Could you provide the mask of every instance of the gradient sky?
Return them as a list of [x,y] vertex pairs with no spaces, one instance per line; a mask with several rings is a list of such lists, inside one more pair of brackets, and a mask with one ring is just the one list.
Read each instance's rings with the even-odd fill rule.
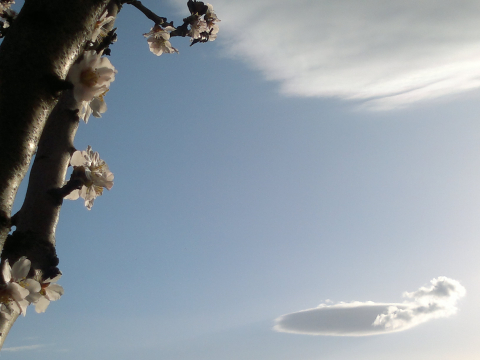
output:
[[[153,24],[134,8],[126,5],[117,18],[119,40],[112,48],[111,62],[119,71],[106,98],[108,110],[101,119],[91,118],[88,125],[81,124],[74,144],[82,151],[90,144],[108,164],[116,179],[113,189],[97,199],[89,212],[80,201],[65,201],[57,233],[57,249],[65,295],[43,314],[36,314],[33,307],[14,325],[0,356],[6,359],[43,359],[288,360],[477,360],[480,353],[478,334],[480,291],[480,165],[480,58],[479,3],[475,1],[368,1],[218,0],[213,4],[221,23],[217,41],[190,47],[188,39],[171,40],[180,53],[157,57],[150,52],[144,35]],[[335,314],[333,324],[338,335],[347,334],[349,321],[377,307],[384,316],[389,306],[414,309],[413,322],[397,331],[369,336],[329,336],[279,332],[279,317],[311,309],[354,309],[352,319]],[[186,13],[185,1],[144,1],[145,5],[179,25]],[[440,312],[425,311],[424,304],[440,305]],[[431,280],[450,279],[437,288]]]

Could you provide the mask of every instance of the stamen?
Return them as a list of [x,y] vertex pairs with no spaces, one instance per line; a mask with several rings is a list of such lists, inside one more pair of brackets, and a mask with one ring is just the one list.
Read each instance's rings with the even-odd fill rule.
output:
[[80,77],[80,82],[85,85],[89,87],[92,87],[97,84],[99,77],[96,72],[89,68],[81,72]]

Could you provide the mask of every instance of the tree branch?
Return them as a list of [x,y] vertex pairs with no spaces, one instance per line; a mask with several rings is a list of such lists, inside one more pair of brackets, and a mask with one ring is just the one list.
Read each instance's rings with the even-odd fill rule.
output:
[[[69,83],[64,81],[71,66],[90,39],[97,20],[108,5],[115,8],[112,15],[116,15],[118,8],[115,1],[103,0],[34,0],[25,4],[40,4],[40,8],[33,6],[22,12],[15,22],[19,29],[8,34],[9,44],[3,43],[0,52],[0,154],[4,155],[0,159],[0,244],[3,249],[1,257],[4,262],[7,258],[13,264],[19,257],[26,256],[31,261],[33,269],[40,270],[38,276],[44,279],[58,275],[58,260],[55,249],[55,233],[63,198],[55,195],[55,189],[62,188],[72,151],[74,151],[73,142],[79,123],[77,112],[73,110],[76,106],[72,88],[65,91]],[[16,231],[7,237],[10,225],[11,208],[19,184],[25,174],[38,143],[38,149],[30,176],[26,197],[21,209],[15,216]],[[24,29],[26,36],[33,35],[33,26],[39,19],[55,19],[49,32],[34,31],[44,38],[39,44],[22,36]],[[15,312],[8,320],[0,314],[0,349],[6,336],[19,314]],[[29,81],[27,75],[16,78],[22,70],[34,78]],[[48,14],[46,18],[41,15],[42,5]],[[26,98],[19,96],[23,86]],[[12,59],[19,61],[20,68],[16,67]],[[27,50],[32,50],[36,57],[32,58]],[[64,92],[57,103],[60,91]],[[19,97],[12,96],[10,90]],[[39,18],[33,20],[33,14]],[[22,69],[23,64],[28,69]]]
[[10,219],[11,210],[19,185],[26,173],[44,127],[48,116],[57,102],[61,91],[65,89],[65,78],[70,67],[76,59],[91,36],[95,23],[105,8],[109,0],[37,0],[26,2],[22,10],[10,28],[8,33],[0,47],[0,225],[0,250],[11,227]]
[[25,199],[21,209],[16,216],[16,231],[23,232],[30,231],[48,239],[55,246],[55,231],[63,199],[52,194],[51,190],[61,188],[64,182],[71,155],[75,149],[73,143],[79,124],[77,112],[71,109],[75,107],[76,103],[73,97],[73,90],[68,90],[62,95],[61,99],[52,112],[47,122],[38,146],[38,150],[30,174],[28,187]]
[[125,3],[132,5],[146,15],[146,17],[153,21],[156,25],[161,25],[167,22],[167,19],[159,16],[154,13],[149,9],[143,5],[140,1],[136,0],[127,0],[129,1],[125,1]]
[[0,321],[0,349],[2,348],[5,340],[11,328],[17,319],[19,315],[19,313],[18,312],[14,312],[11,316],[12,317],[8,320],[2,317]]

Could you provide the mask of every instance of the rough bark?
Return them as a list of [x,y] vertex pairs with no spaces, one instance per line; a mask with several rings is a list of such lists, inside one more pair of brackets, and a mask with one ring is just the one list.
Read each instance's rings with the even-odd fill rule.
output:
[[62,202],[62,197],[56,194],[55,190],[63,186],[70,158],[74,150],[73,142],[79,123],[77,113],[71,110],[75,103],[71,90],[66,90],[61,99],[50,115],[43,132],[29,178],[29,182],[26,197],[21,209],[15,216],[16,232],[25,232],[30,231],[48,239],[51,244],[55,246],[55,231]]
[[[27,256],[32,262],[32,268],[40,269],[43,278],[53,277],[58,269],[58,259],[55,252],[55,231],[63,198],[55,195],[55,189],[62,187],[73,146],[73,141],[78,125],[78,118],[72,110],[73,95],[68,83],[64,81],[70,67],[82,52],[90,38],[96,22],[109,3],[117,10],[115,3],[108,0],[27,0],[17,19],[13,24],[0,48],[0,248],[3,260],[8,258],[12,264],[21,256]],[[38,150],[30,178],[26,198],[21,210],[15,218],[16,231],[6,239],[11,226],[11,210],[18,187],[28,169],[38,145]],[[9,321],[0,316],[0,349],[18,314],[14,313]]]
[[69,85],[64,80],[72,63],[76,60],[90,37],[96,21],[110,0],[27,0],[0,47],[0,251],[11,226],[11,211],[17,190],[28,169],[49,114],[56,104],[61,93]]
[[19,315],[18,313],[14,313],[12,317],[8,320],[2,318],[2,322],[0,330],[1,330],[0,335],[0,348],[2,347],[5,340],[8,334]]
[[[73,99],[72,90],[67,90],[51,113],[44,128],[29,178],[29,183],[25,200],[21,210],[15,216],[16,231],[7,237],[1,256],[3,262],[7,259],[12,264],[22,256],[26,256],[32,263],[32,268],[40,270],[38,276],[44,279],[52,278],[58,274],[58,260],[55,249],[55,231],[63,198],[57,196],[53,190],[62,186],[64,181],[73,145],[73,140],[78,127],[78,116],[71,109],[75,103]],[[15,313],[14,317],[9,320],[0,317],[0,349],[8,332],[17,318],[19,313]]]
[[[59,101],[51,113],[47,121],[38,145],[38,150],[30,174],[26,196],[21,209],[15,216],[14,223],[16,229],[14,233],[8,237],[1,256],[2,260],[7,259],[12,263],[21,256],[25,256],[32,261],[32,268],[43,270],[44,278],[55,276],[49,268],[56,267],[58,260],[55,253],[55,233],[64,196],[68,194],[61,190],[63,186],[71,156],[75,150],[74,140],[79,124],[78,110],[73,110],[79,107],[73,95],[73,89],[65,90]],[[117,2],[113,1],[107,6],[109,16],[116,16],[119,9]],[[113,28],[114,21],[111,21],[105,29],[109,30]]]

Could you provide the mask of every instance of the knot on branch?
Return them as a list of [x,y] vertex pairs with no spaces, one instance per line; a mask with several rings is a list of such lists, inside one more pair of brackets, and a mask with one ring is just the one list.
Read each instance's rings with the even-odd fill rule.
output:
[[75,167],[71,175],[69,180],[66,182],[62,188],[58,188],[50,189],[48,192],[53,198],[61,203],[65,197],[69,195],[76,190],[81,190],[82,186],[89,182],[89,180],[86,174],[84,167],[78,166],[80,167]]
[[48,92],[50,94],[55,98],[59,97],[63,91],[71,89],[73,89],[73,84],[69,81],[61,79],[57,76],[53,74],[45,74],[42,79],[42,83],[45,84],[46,89]]
[[15,232],[7,237],[1,256],[2,263],[8,258],[10,264],[13,264],[24,255],[32,262],[31,272],[35,268],[41,271],[43,279],[53,278],[61,273],[58,268],[59,260],[56,253],[55,246],[49,241],[48,237],[43,237],[30,231],[24,232],[15,231]]
[[4,211],[0,211],[0,227],[7,228],[7,227],[10,228],[11,226],[11,219],[9,215],[5,212]]

